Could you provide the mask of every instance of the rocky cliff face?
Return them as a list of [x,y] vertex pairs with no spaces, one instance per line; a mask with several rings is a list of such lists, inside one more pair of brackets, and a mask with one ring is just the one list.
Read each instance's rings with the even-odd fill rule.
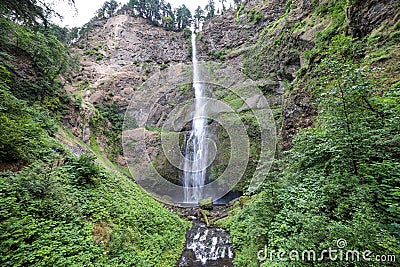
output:
[[249,77],[257,82],[263,92],[269,99],[270,106],[277,115],[276,118],[279,123],[278,128],[280,136],[280,147],[284,150],[290,149],[292,140],[300,128],[306,128],[314,124],[314,115],[315,111],[311,104],[310,92],[305,89],[299,81],[293,82],[297,77],[300,68],[312,66],[319,58],[308,58],[307,53],[315,47],[316,43],[322,42],[331,35],[340,32],[346,32],[356,38],[361,38],[384,25],[388,27],[393,26],[399,17],[398,1],[391,0],[381,1],[372,0],[366,1],[329,1],[325,0],[315,1],[306,0],[282,1],[255,1],[250,1],[242,8],[236,12],[230,11],[223,15],[212,19],[206,22],[201,36],[202,46],[202,58],[206,60],[215,60],[235,65]]
[[391,22],[399,20],[399,14],[398,10],[399,2],[395,0],[385,0],[381,1],[375,0],[364,1],[358,0],[354,0],[351,5],[347,7],[347,16],[349,20],[349,32],[353,37],[362,38],[373,31],[374,29],[378,29],[381,25],[388,24]]
[[[300,128],[306,128],[314,125],[315,110],[312,104],[312,98],[304,76],[321,58],[317,47],[335,34],[346,33],[356,37],[361,37],[380,28],[392,27],[399,18],[399,11],[396,1],[327,1],[295,0],[286,2],[253,0],[248,2],[238,10],[230,10],[205,22],[203,29],[198,35],[199,59],[207,62],[212,73],[219,73],[212,68],[219,68],[226,76],[226,68],[242,73],[252,79],[265,97],[277,123],[277,130],[280,140],[279,144],[282,150],[290,149],[293,138]],[[89,143],[98,144],[102,151],[116,156],[120,164],[124,165],[118,132],[113,136],[114,128],[120,131],[121,121],[114,119],[123,115],[133,96],[139,104],[137,110],[149,100],[153,101],[155,105],[148,117],[148,125],[154,128],[160,128],[170,112],[177,104],[182,103],[191,98],[193,93],[190,86],[168,86],[168,80],[162,74],[171,73],[171,66],[175,66],[175,79],[187,82],[190,60],[190,37],[182,33],[166,31],[150,24],[145,20],[124,15],[119,15],[106,20],[96,22],[87,36],[79,42],[74,50],[82,59],[82,71],[74,76],[67,88],[76,96],[76,104],[65,118],[65,122],[72,130],[74,134]],[[150,155],[160,170],[177,182],[178,177],[177,170],[169,164],[157,148],[160,144],[158,135],[154,130],[149,144],[152,148]],[[229,105],[234,106],[243,120],[253,123],[251,115],[242,111],[243,99],[223,89],[214,91]],[[255,170],[259,148],[258,136],[250,126],[248,131],[251,138],[252,156],[250,167]],[[229,152],[229,146],[222,145],[221,157],[210,176],[214,176],[224,168],[223,156]],[[215,127],[217,139],[224,140],[226,132]],[[150,78],[152,87],[140,87]],[[117,146],[117,151],[110,151],[106,148]],[[228,75],[231,80],[237,77]],[[250,177],[252,172],[251,168],[248,172]]]
[[[155,27],[145,19],[132,17],[128,15],[118,15],[106,20],[94,22],[92,28],[87,35],[78,42],[72,52],[80,56],[82,67],[81,71],[75,74],[66,88],[76,97],[76,106],[70,108],[70,112],[64,119],[64,123],[72,129],[72,133],[86,142],[96,142],[100,145],[100,149],[107,153],[106,147],[119,146],[119,142],[115,135],[113,139],[102,131],[108,129],[110,134],[114,125],[120,128],[121,121],[115,122],[117,116],[122,117],[134,93],[149,76],[179,62],[190,62],[190,38],[181,32],[167,31],[159,27]],[[112,153],[116,156],[122,152],[120,148]],[[119,155],[119,162],[123,165],[123,160]],[[100,126],[97,121],[104,121]]]
[[222,16],[217,16],[205,22],[201,33],[200,44],[200,59],[205,60],[227,61],[227,63],[238,64],[238,70],[243,60],[243,53],[256,43],[261,32],[265,27],[285,13],[284,4],[280,1],[250,1],[238,11],[232,9],[227,11]]

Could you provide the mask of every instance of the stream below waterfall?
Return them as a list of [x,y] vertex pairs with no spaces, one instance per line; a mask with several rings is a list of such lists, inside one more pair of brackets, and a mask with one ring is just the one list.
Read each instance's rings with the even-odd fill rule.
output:
[[186,247],[178,264],[177,267],[234,267],[233,262],[234,254],[230,237],[228,232],[223,229],[210,226],[209,228],[203,223],[197,220],[193,220],[193,227],[187,231],[186,238]]

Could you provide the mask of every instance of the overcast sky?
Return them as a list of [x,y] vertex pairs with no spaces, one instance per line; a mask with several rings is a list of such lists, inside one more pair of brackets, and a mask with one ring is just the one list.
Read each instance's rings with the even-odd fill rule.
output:
[[[106,0],[102,1],[94,0],[75,0],[75,6],[76,10],[72,7],[66,4],[67,1],[60,1],[56,1],[55,10],[61,14],[65,19],[61,22],[58,20],[54,20],[54,22],[63,26],[73,27],[77,27],[81,26],[87,22],[93,17],[95,16],[96,10],[98,10]],[[175,8],[183,4],[185,4],[192,12],[200,5],[203,9],[209,1],[207,0],[167,0],[165,1],[171,3],[172,7]],[[124,4],[130,1],[128,0],[117,0],[118,3]],[[220,6],[219,0],[215,0],[217,10]],[[227,8],[230,4],[225,4]],[[233,2],[228,0],[227,2]]]

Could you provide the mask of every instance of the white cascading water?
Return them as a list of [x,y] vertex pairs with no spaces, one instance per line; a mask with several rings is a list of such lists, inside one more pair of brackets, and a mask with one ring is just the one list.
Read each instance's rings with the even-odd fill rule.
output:
[[[184,188],[184,202],[188,204],[197,204],[204,196],[202,190],[206,180],[206,169],[208,165],[208,147],[207,142],[208,134],[206,106],[204,87],[201,81],[200,73],[197,58],[196,35],[193,31],[192,36],[193,86],[195,93],[195,108],[192,125],[192,129],[186,143],[185,153],[183,182]],[[220,266],[233,267],[233,261],[234,255],[232,245],[229,234],[225,230],[213,227],[208,227],[204,224],[194,220],[192,229],[188,230],[187,235],[186,248],[182,255],[180,262],[178,263],[178,267],[192,267],[207,266],[212,267]]]
[[183,184],[184,188],[184,203],[196,203],[203,198],[202,195],[202,187],[205,183],[207,162],[207,145],[206,141],[207,133],[207,123],[204,99],[204,88],[200,78],[199,67],[197,58],[196,33],[193,31],[191,38],[192,46],[193,79],[193,86],[195,93],[195,111],[192,124],[192,129],[189,137],[186,143],[185,155]]
[[192,229],[188,230],[187,237],[186,249],[182,255],[180,262],[178,263],[178,267],[196,267],[200,266],[219,267],[224,266],[229,267],[233,267],[233,263],[234,253],[231,240],[228,232],[223,229],[212,227],[207,227],[203,223],[194,222]]

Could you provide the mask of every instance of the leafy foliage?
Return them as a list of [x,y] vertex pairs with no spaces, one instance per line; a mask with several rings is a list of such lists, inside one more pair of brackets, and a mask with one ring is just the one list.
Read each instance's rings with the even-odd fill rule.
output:
[[[117,157],[122,154],[122,145],[121,139],[122,133],[123,119],[123,115],[119,111],[118,105],[115,101],[111,103],[99,103],[95,105],[96,109],[98,112],[91,120],[91,125],[96,135],[102,133],[107,138],[108,146],[106,147],[106,151],[108,155],[112,160],[117,161]],[[108,125],[111,124],[111,127]]]
[[26,29],[22,28],[17,28],[17,33],[14,40],[15,44],[20,48],[29,53],[36,64],[39,67],[40,71],[52,81],[59,75],[65,73],[68,68],[69,58],[68,50],[62,43],[58,41],[56,37],[52,35],[45,35],[39,32],[34,32]]
[[[82,156],[78,158],[71,157],[68,161],[58,165],[38,161],[31,165],[20,173],[2,173],[0,179],[1,222],[0,260],[3,266],[62,266],[68,264],[86,266],[174,266],[184,246],[185,225],[178,217],[171,214],[148,196],[134,184],[126,178],[103,169],[88,156]],[[91,183],[77,183],[77,181],[86,181],[91,176]]]
[[40,108],[33,108],[28,106],[25,101],[19,100],[10,93],[8,86],[0,82],[0,121],[2,126],[0,132],[0,160],[3,162],[31,162],[36,158],[40,158],[44,159],[48,155],[55,149],[60,149],[59,145],[51,141],[47,141],[48,135],[55,134],[55,122],[49,117],[49,113],[45,110]]
[[207,12],[206,18],[204,19],[209,19],[215,16],[215,11],[216,13],[215,6],[215,1],[213,0],[209,0],[207,5],[206,5],[205,9]]
[[106,1],[103,5],[97,12],[97,17],[101,19],[108,18],[115,14],[116,11],[119,5],[115,0],[109,0],[111,1]]
[[[52,113],[60,109],[67,101],[61,91],[62,84],[57,80],[61,74],[66,74],[74,63],[69,54],[69,50],[53,33],[61,40],[64,33],[63,28],[51,27],[42,27],[40,19],[42,1],[20,1],[19,9],[11,10],[9,5],[16,5],[16,1],[7,1],[0,3],[0,51],[0,165],[1,169],[0,176],[0,266],[174,266],[178,260],[183,249],[187,224],[171,213],[137,187],[135,183],[119,173],[106,169],[96,162],[96,157],[90,154],[84,154],[78,157],[71,154],[55,137],[60,126]],[[115,105],[107,105],[102,110],[101,116],[111,121],[118,127],[122,122]],[[19,10],[25,9],[27,3],[34,5],[27,10],[33,14],[18,14]],[[41,24],[33,28],[21,22]],[[10,18],[18,19],[18,23],[11,22]]]
[[205,18],[204,14],[204,10],[199,6],[198,6],[195,11],[195,13],[193,17],[194,17],[195,21],[195,23],[194,24],[196,29],[198,29],[200,25],[204,20]]
[[65,265],[100,266],[172,266],[177,262],[184,245],[186,224],[163,208],[137,187],[133,182],[122,176],[105,169],[95,162],[95,157],[89,154],[76,157],[69,154],[60,143],[51,137],[55,132],[55,123],[42,108],[35,106],[28,106],[25,101],[14,98],[4,83],[0,83],[0,119],[2,126],[0,133],[0,160],[9,162],[22,161],[31,164],[19,173],[6,172],[0,173],[0,261],[2,266],[61,266]]
[[[237,266],[258,266],[257,253],[267,246],[269,252],[283,250],[287,252],[313,249],[318,252],[336,246],[335,242],[340,239],[345,239],[348,244],[346,248],[360,251],[371,250],[374,254],[399,256],[400,190],[399,184],[400,178],[399,107],[400,99],[398,82],[386,87],[381,85],[377,80],[382,69],[365,66],[361,57],[366,52],[361,42],[346,36],[339,34],[333,36],[327,44],[320,44],[315,49],[321,52],[319,61],[307,69],[299,79],[294,81],[312,92],[311,96],[318,111],[315,127],[303,130],[295,139],[293,149],[288,152],[281,165],[279,173],[274,173],[276,179],[267,181],[264,191],[245,204],[243,209],[235,208],[231,211],[232,216],[221,223],[230,230],[236,253],[235,262]],[[290,266],[343,266],[343,262],[323,262],[291,261]],[[268,255],[264,266],[287,266],[287,262],[277,261],[270,261]],[[372,261],[369,266],[381,266],[382,262]],[[386,266],[396,266],[393,262]]]
[[[46,1],[38,0],[21,0],[17,1],[13,0],[5,0],[0,3],[0,15],[8,17],[12,20],[22,22],[27,25],[32,25],[39,26],[43,24],[47,25],[49,23],[49,19],[55,15],[61,16],[56,13]],[[68,3],[72,5],[74,4],[74,0],[68,0]]]
[[[1,84],[0,119],[2,126],[0,133],[1,161],[21,161],[32,163],[20,173],[5,172],[0,174],[0,261],[2,266],[60,266],[69,264],[91,266],[174,266],[183,248],[186,225],[176,216],[171,214],[148,196],[127,178],[103,169],[95,160],[94,156],[87,154],[77,157],[69,155],[59,143],[49,136],[55,134],[55,124],[48,113],[38,107],[30,107],[23,101],[12,96],[6,85]],[[103,236],[105,230],[109,231],[109,239]]]
[[173,10],[171,4],[162,0],[130,0],[128,4],[123,7],[122,6],[122,10],[127,10],[130,14],[148,19],[156,25],[160,25],[169,30],[182,30],[190,26],[190,24],[192,17],[190,10],[184,5],[180,6],[175,10]]
[[62,85],[58,80],[59,75],[66,74],[72,69],[76,69],[79,64],[76,58],[70,56],[68,47],[62,43],[52,34],[48,34],[49,27],[44,33],[12,22],[4,18],[0,18],[1,30],[0,44],[3,52],[0,55],[0,64],[4,66],[9,73],[10,71],[9,79],[13,85],[10,89],[13,95],[21,99],[28,100],[30,103],[39,102],[54,112],[60,112],[66,101],[60,95]]

